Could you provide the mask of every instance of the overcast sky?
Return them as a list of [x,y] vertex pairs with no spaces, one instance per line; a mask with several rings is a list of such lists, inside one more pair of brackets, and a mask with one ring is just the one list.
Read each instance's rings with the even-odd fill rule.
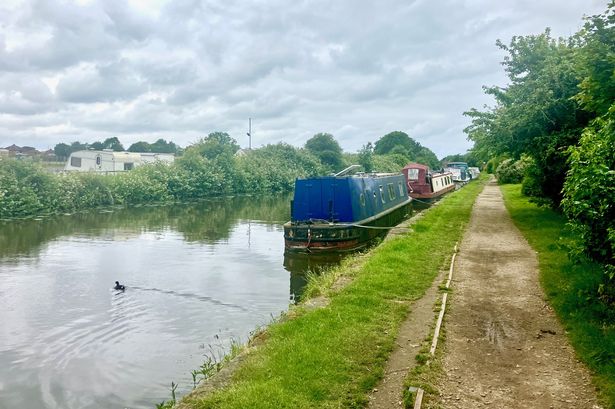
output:
[[283,141],[300,147],[316,132],[331,132],[345,151],[353,152],[393,130],[404,131],[441,157],[471,148],[462,130],[468,123],[462,111],[492,103],[482,92],[481,85],[506,85],[501,62],[504,55],[495,45],[496,38],[508,42],[513,35],[537,34],[550,26],[554,35],[572,36],[582,25],[582,16],[606,11],[607,0],[466,0],[292,1],[270,0],[243,1],[87,0],[1,0],[0,5],[0,148],[14,143],[48,149],[60,142],[92,142],[116,135],[126,147],[140,139],[152,142],[161,137],[184,146],[211,132],[226,131],[246,148],[248,117],[253,118],[253,147]]

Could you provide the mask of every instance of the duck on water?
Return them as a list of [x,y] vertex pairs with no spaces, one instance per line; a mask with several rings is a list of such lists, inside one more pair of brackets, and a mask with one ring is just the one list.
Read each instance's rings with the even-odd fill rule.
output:
[[115,290],[123,291],[125,290],[125,286],[120,284],[119,281],[115,281],[114,291]]

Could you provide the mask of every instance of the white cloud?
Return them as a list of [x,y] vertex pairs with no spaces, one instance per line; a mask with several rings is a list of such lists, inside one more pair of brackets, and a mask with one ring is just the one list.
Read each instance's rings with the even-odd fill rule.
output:
[[234,3],[221,0],[128,0],[30,0],[2,2],[0,11],[0,147],[14,143],[45,148],[60,142],[97,140],[116,135],[126,146],[138,140],[171,139],[183,146],[215,130],[227,131],[246,146],[247,117],[253,118],[253,146],[282,141],[299,146],[317,132],[332,132],[346,151],[353,151],[393,130],[405,131],[441,156],[465,151],[470,145],[462,131],[469,121],[461,114],[472,107],[481,107],[490,100],[482,92],[481,85],[504,84],[505,78],[500,62],[504,54],[494,46],[496,38],[508,42],[513,35],[536,34],[551,26],[554,35],[571,35],[580,28],[582,15],[602,12],[606,7],[602,1],[573,0],[568,2],[521,0],[503,3],[481,0],[401,1],[362,2],[321,0],[290,3],[277,0]]

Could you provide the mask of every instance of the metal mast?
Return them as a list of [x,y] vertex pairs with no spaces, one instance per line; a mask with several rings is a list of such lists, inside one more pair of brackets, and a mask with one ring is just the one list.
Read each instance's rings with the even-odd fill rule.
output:
[[247,134],[249,137],[249,148],[251,151],[251,133],[252,135],[251,128],[251,118],[249,118],[249,130]]

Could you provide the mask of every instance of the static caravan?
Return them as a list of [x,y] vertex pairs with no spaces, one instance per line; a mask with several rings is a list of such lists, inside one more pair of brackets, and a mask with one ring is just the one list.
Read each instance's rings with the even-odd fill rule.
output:
[[141,155],[141,159],[142,163],[152,163],[158,161],[166,162],[169,163],[173,163],[175,158],[174,154],[168,153],[159,153],[147,152],[138,154]]
[[146,163],[152,163],[158,160],[170,163],[174,161],[174,156],[170,154],[141,153],[131,152],[116,152],[108,150],[97,151],[93,150],[84,150],[73,152],[70,156],[66,164],[64,170],[68,171],[95,172],[121,172],[131,170],[136,167]]

